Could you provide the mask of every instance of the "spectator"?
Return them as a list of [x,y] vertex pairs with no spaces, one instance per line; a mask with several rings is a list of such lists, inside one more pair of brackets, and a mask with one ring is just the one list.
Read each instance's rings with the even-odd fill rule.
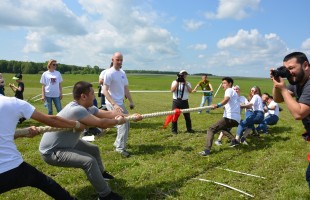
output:
[[[98,97],[101,97],[101,105],[100,109],[106,109],[105,96],[103,92],[104,81],[104,77],[107,70],[108,69],[105,69],[100,73],[99,78],[99,86]],[[113,65],[113,62],[111,62],[110,67],[110,69]]]
[[24,84],[22,80],[22,74],[17,74],[13,77],[14,81],[15,79],[18,85],[16,87],[15,85],[10,83],[9,85],[10,87],[13,91],[14,93],[15,91],[15,97],[22,100],[24,99],[23,96],[24,88]]
[[274,125],[278,122],[279,118],[279,105],[274,101],[272,95],[271,97],[268,93],[264,93],[262,96],[262,98],[263,102],[267,105],[264,108],[265,115],[264,113],[264,119],[262,123],[257,126],[256,130],[258,133],[261,132],[265,134],[268,134],[268,126],[266,125]]
[[59,71],[55,70],[58,65],[56,60],[52,59],[48,61],[47,68],[48,70],[42,74],[40,81],[42,85],[42,101],[47,103],[48,110],[48,114],[51,115],[53,114],[52,101],[53,101],[57,110],[57,112],[60,112],[62,108],[61,104],[62,94],[62,86],[61,84],[63,81],[62,77]]
[[0,72],[0,95],[1,93],[4,97],[5,96],[5,92],[4,94],[5,89],[4,86],[5,86],[5,82],[2,74]]
[[68,120],[52,115],[47,115],[35,110],[33,106],[22,100],[12,97],[6,97],[0,94],[0,113],[6,113],[5,116],[0,118],[0,138],[1,136],[0,147],[0,194],[14,189],[29,186],[40,189],[48,195],[57,200],[63,200],[75,199],[68,192],[52,179],[39,171],[34,167],[24,161],[13,140],[19,137],[33,137],[39,133],[37,129],[34,127],[29,128],[29,134],[21,136],[14,135],[17,123],[20,117],[31,118],[39,122],[52,126],[62,128],[76,128],[80,130],[84,129],[86,127],[77,121]]
[[233,83],[233,79],[230,77],[224,77],[222,80],[222,86],[225,91],[224,97],[222,101],[220,103],[216,104],[212,104],[213,109],[219,108],[223,106],[225,107],[223,117],[218,121],[212,125],[211,125],[207,131],[206,144],[205,150],[204,150],[198,153],[202,156],[207,156],[211,153],[211,149],[214,137],[214,133],[215,134],[221,131],[231,140],[231,146],[234,146],[240,144],[228,130],[233,127],[237,127],[241,118],[240,115],[240,104],[238,94],[232,89]]
[[[188,83],[186,80],[188,74],[185,70],[181,70],[178,75],[178,78],[172,82],[171,87],[171,92],[173,93],[173,97],[172,110],[177,109],[175,108],[182,109],[188,109],[189,105],[188,101],[189,95],[192,91],[191,85],[189,81]],[[192,129],[191,117],[190,119],[190,113],[183,113],[184,118],[185,118],[187,131],[188,133],[192,133],[196,132]],[[172,133],[174,134],[178,134],[178,122],[176,121],[177,122],[172,122]]]
[[[203,107],[205,105],[206,101],[208,101],[208,105],[209,107],[212,103],[213,88],[212,85],[208,79],[207,81],[207,74],[203,74],[202,76],[202,80],[198,82],[196,86],[195,87],[192,92],[196,92],[197,88],[200,86],[203,92],[203,94],[201,102],[200,107]],[[207,108],[206,113],[209,113],[210,111],[210,109],[208,109]],[[199,112],[198,110],[198,114],[201,114],[201,109]]]
[[[131,96],[128,86],[128,80],[126,75],[124,71],[122,70],[123,56],[120,52],[115,52],[112,58],[113,65],[114,66],[107,70],[104,79],[104,83],[103,92],[106,98],[106,105],[108,110],[114,110],[119,113],[128,114],[124,102],[124,97],[126,96],[130,103],[130,109],[134,109],[134,103]],[[128,139],[130,125],[129,121],[125,123],[117,126],[117,137],[114,143],[115,151],[119,153],[125,157],[129,157],[130,155],[126,148],[126,144]]]

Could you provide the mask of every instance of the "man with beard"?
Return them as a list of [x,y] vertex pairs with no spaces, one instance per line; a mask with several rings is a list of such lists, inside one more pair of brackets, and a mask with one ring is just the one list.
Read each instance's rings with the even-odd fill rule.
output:
[[[309,82],[310,69],[309,62],[305,54],[301,52],[294,52],[287,55],[283,60],[283,66],[287,69],[286,76],[290,84],[286,87],[284,80],[280,76],[276,76],[273,69],[271,71],[271,78],[273,81],[273,92],[274,100],[279,103],[284,101],[288,109],[293,116],[297,120],[302,120],[306,132],[302,136],[306,141],[310,141],[310,80]],[[310,189],[310,162],[309,164],[306,173],[306,179]],[[308,157],[309,162],[310,160],[310,153]],[[296,100],[292,97],[295,96]]]

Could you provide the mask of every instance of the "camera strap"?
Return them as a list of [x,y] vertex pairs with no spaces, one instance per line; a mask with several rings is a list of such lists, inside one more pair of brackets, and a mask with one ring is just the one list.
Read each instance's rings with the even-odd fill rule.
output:
[[178,82],[177,85],[177,99],[182,99],[184,94],[185,86],[185,82],[184,84],[180,84],[180,82]]

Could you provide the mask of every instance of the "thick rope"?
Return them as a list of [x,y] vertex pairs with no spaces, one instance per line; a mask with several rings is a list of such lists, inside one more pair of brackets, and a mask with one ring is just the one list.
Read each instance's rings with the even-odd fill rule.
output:
[[[155,117],[171,115],[175,114],[177,112],[174,110],[170,111],[158,112],[147,114],[143,114],[141,115],[142,119],[150,118]],[[71,128],[58,128],[47,126],[40,126],[36,128],[38,129],[38,131],[43,134],[43,133],[48,132],[60,131],[71,130],[75,130]],[[205,107],[200,107],[185,109],[181,109],[180,112],[183,113],[188,113],[212,108],[212,106],[203,106]],[[26,135],[30,132],[28,132],[28,128],[23,128],[25,129],[17,129],[15,132],[15,136],[21,136]],[[125,117],[126,121],[133,121],[137,120],[137,117],[134,115],[129,116]]]

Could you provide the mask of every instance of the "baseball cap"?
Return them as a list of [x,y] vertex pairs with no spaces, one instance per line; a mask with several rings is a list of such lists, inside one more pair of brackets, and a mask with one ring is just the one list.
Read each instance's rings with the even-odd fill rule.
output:
[[186,70],[182,70],[178,73],[181,74],[188,75],[188,72]]
[[17,74],[12,78],[15,80],[23,79],[22,78],[22,74],[19,73]]

